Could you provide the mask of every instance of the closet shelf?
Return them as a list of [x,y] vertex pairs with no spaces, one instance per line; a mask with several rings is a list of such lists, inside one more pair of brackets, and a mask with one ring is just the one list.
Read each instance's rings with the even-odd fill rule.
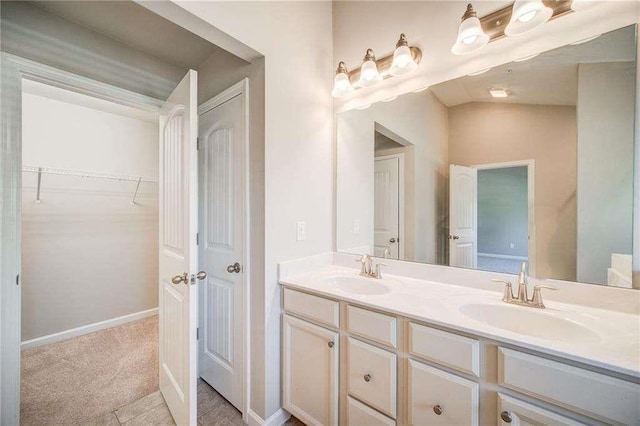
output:
[[114,174],[73,169],[68,169],[44,167],[24,166],[22,168],[23,172],[38,173],[36,198],[35,202],[40,204],[42,174],[65,175],[78,177],[104,179],[123,181],[133,181],[137,182],[131,203],[132,205],[136,205],[136,198],[141,182],[158,183],[157,179],[142,176],[120,175]]

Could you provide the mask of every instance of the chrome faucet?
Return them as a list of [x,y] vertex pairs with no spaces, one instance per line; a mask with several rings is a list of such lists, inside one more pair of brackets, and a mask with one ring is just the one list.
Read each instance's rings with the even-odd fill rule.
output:
[[493,282],[497,282],[504,283],[505,285],[502,301],[507,303],[536,308],[543,309],[545,308],[542,297],[541,289],[557,290],[557,288],[549,285],[535,285],[533,297],[529,300],[527,293],[527,289],[526,262],[523,262],[518,277],[518,290],[516,296],[514,297],[512,289],[512,283],[509,281],[497,279],[492,279]]
[[355,261],[361,263],[361,270],[359,275],[364,277],[381,279],[382,277],[380,269],[381,266],[387,266],[383,263],[377,263],[375,266],[375,273],[373,267],[373,262],[371,256],[367,254],[363,254],[361,258]]

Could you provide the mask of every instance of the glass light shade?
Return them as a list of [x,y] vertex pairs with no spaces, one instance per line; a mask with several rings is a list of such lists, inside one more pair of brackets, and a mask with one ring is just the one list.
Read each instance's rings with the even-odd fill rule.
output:
[[338,98],[342,98],[350,95],[355,90],[352,85],[347,74],[345,73],[337,73],[334,78],[334,85],[333,89],[331,93],[333,97]]
[[409,73],[413,71],[417,68],[417,64],[413,58],[409,46],[401,45],[396,48],[394,52],[393,62],[389,70],[389,75],[396,76],[405,74]]
[[470,17],[461,22],[459,27],[458,36],[456,42],[451,49],[452,54],[461,55],[470,53],[484,47],[489,41],[489,36],[484,33],[480,21],[477,17]]
[[508,36],[513,36],[522,34],[531,30],[548,21],[551,17],[553,13],[552,9],[544,5],[541,0],[516,0],[512,9],[512,15],[509,23],[505,29],[505,34]]
[[361,67],[360,76],[358,83],[361,87],[370,87],[375,85],[379,83],[382,79],[378,71],[377,66],[374,60],[368,60],[363,63]]

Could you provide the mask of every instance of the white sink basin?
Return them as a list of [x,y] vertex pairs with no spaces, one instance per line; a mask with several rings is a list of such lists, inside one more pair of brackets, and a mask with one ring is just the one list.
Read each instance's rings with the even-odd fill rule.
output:
[[520,334],[542,339],[560,341],[599,342],[601,340],[598,334],[581,324],[575,319],[565,317],[559,314],[533,308],[508,305],[477,303],[470,303],[459,306],[460,312],[466,316],[487,325]]
[[380,295],[388,293],[391,291],[390,286],[386,284],[384,280],[380,280],[372,278],[368,278],[356,276],[336,276],[323,279],[319,282],[323,285],[328,286],[335,291],[351,295],[359,295],[363,296]]

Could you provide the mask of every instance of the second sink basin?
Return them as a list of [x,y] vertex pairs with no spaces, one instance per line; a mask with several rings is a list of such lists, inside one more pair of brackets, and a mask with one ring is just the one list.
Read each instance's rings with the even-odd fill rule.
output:
[[548,340],[563,341],[597,342],[601,340],[598,334],[573,319],[564,317],[544,310],[537,310],[533,308],[496,304],[479,303],[462,304],[459,308],[461,313],[470,318],[490,326],[520,334]]

